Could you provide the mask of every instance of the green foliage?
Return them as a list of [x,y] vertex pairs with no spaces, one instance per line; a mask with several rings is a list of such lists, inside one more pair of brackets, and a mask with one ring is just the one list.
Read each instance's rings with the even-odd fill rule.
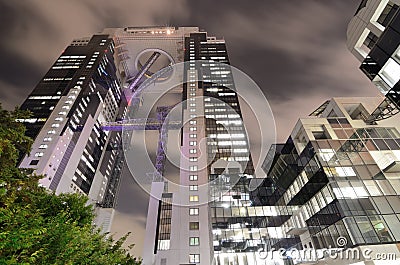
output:
[[42,177],[33,175],[29,171],[18,169],[16,164],[20,152],[28,152],[32,141],[24,135],[25,130],[21,123],[15,122],[15,119],[25,118],[28,114],[17,110],[12,112],[2,110],[0,104],[0,264],[130,264],[134,265],[141,264],[141,261],[127,254],[122,245],[128,235],[115,242],[111,237],[107,238],[92,225],[94,216],[92,207],[88,205],[86,197],[76,194],[63,194],[58,196],[39,186],[37,181]]

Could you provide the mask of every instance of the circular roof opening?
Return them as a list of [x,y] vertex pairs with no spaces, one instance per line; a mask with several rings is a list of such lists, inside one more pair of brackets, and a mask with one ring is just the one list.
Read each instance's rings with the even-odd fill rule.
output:
[[[169,54],[162,50],[158,49],[147,49],[139,53],[136,59],[135,65],[137,70],[140,71],[145,67],[146,63],[151,59],[154,54],[155,57],[158,53],[158,57],[146,72],[145,75],[148,79],[149,78],[155,73],[156,73],[162,69],[171,65],[175,63],[173,59]],[[161,75],[157,80],[160,81],[167,80],[170,75],[171,74],[167,72],[165,75]]]

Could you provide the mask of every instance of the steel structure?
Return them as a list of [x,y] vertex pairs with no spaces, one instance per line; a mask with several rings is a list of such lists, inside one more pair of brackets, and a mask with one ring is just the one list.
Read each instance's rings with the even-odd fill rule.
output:
[[[169,121],[169,117],[168,114],[175,105],[171,106],[163,106],[157,107],[157,113],[156,118],[148,118],[126,119],[120,121],[103,123],[100,128],[104,131],[142,130],[159,130],[159,135],[155,166],[155,172],[147,174],[153,176],[152,181],[163,181],[165,166],[167,146],[168,132],[169,129],[181,129],[181,122],[177,121]],[[117,162],[112,171],[109,183],[108,181],[107,191],[102,202],[97,205],[104,208],[115,207],[115,202],[114,198],[116,195],[124,163],[124,154],[123,149],[124,143],[128,143],[129,139],[125,139],[126,137],[122,136],[120,140],[111,144],[109,148],[117,150]],[[140,82],[145,74],[160,56],[160,52],[154,52],[143,66],[141,70],[132,78],[128,78],[127,81],[132,81],[127,89],[133,93],[129,103],[132,110],[136,110],[139,106],[140,100],[140,93],[152,83],[150,82]],[[171,70],[169,66],[155,74],[161,76],[167,73]],[[120,52],[121,56],[126,53]],[[76,127],[79,131],[80,126]],[[120,47],[124,47],[122,43]]]
[[400,112],[399,108],[390,98],[386,97],[385,98],[381,103],[373,112],[368,118],[366,121],[367,124],[374,124],[378,121],[386,119],[391,117],[395,115]]

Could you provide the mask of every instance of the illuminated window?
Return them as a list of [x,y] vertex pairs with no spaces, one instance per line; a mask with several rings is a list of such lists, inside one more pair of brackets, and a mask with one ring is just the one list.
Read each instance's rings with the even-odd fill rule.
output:
[[190,134],[189,137],[192,138],[197,138],[197,134]]
[[197,121],[196,120],[192,120],[188,122],[190,123],[189,124],[193,125],[197,124]]
[[197,128],[196,127],[192,127],[191,126],[190,131],[197,131]]
[[198,175],[190,175],[189,178],[190,181],[197,181],[198,179]]
[[197,162],[198,160],[198,158],[196,157],[190,157],[189,160],[191,162]]
[[234,149],[233,152],[236,153],[244,153],[248,152],[248,149],[242,148],[244,149]]
[[381,73],[380,75],[389,86],[392,87],[400,80],[400,66],[397,62],[390,58],[389,59],[386,64],[382,67]]
[[195,141],[190,141],[189,144],[191,146],[196,146],[197,144],[197,142]]
[[189,254],[189,262],[192,263],[199,263],[200,261],[200,255],[198,254]]
[[342,177],[353,176],[357,176],[355,172],[352,167],[335,167],[336,172],[338,176]]
[[52,138],[51,137],[47,137],[43,139],[44,142],[48,142],[52,141]]
[[197,195],[190,195],[189,197],[189,201],[192,202],[198,202],[199,200],[199,196]]
[[197,165],[193,165],[195,166],[190,166],[189,170],[192,171],[197,171],[198,168]]
[[189,188],[190,191],[198,191],[198,185],[190,185]]
[[195,246],[199,245],[199,237],[190,237],[189,240],[189,245],[191,246]]
[[330,160],[335,154],[335,150],[333,149],[319,149],[319,155],[323,161],[330,161]]
[[45,149],[49,146],[46,144],[41,144],[39,147],[39,149]]
[[199,214],[199,208],[190,208],[189,211],[189,215],[194,216],[200,215]]
[[197,150],[195,149],[190,149],[189,152],[191,154],[196,154],[197,152]]
[[36,154],[35,152],[35,157],[41,157],[45,154],[42,152],[37,152]]

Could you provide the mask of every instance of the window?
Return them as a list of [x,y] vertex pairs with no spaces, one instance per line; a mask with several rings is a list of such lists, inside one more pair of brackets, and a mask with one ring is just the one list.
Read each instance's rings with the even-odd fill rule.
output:
[[190,185],[189,188],[190,191],[198,191],[198,185]]
[[196,146],[197,144],[197,142],[195,141],[190,141],[189,144],[191,146]]
[[396,12],[398,8],[398,6],[394,4],[389,1],[389,2],[385,8],[382,13],[376,21],[385,27],[388,25],[391,19],[394,15]]
[[197,128],[196,127],[192,127],[191,126],[190,131],[197,131]]
[[42,152],[37,152],[36,154],[35,152],[35,157],[41,157],[45,154]]
[[357,176],[352,167],[335,167],[336,172],[339,177],[340,177]]
[[324,129],[326,128],[319,128],[323,130],[320,130],[312,131],[312,133],[314,137],[316,140],[323,139],[331,139],[328,132]]
[[190,181],[197,181],[198,179],[198,175],[190,175],[189,178]]
[[52,124],[52,126],[50,127],[56,128],[60,126],[60,124]]
[[189,152],[191,154],[196,154],[197,152],[197,150],[195,149],[190,149]]
[[199,244],[199,237],[190,237],[189,240],[189,245],[192,246],[198,246]]
[[198,158],[196,157],[190,157],[189,160],[191,162],[197,162],[198,160]]
[[189,225],[189,229],[192,230],[199,230],[199,222],[190,222]]
[[43,139],[44,142],[48,142],[52,141],[52,138],[51,137],[47,137]]
[[189,124],[194,125],[198,124],[197,123],[197,121],[195,120],[191,120],[190,119]]
[[189,197],[189,201],[192,202],[198,202],[199,200],[199,196],[197,195],[190,195]]
[[378,37],[372,32],[370,32],[367,36],[363,43],[364,45],[370,49],[372,49],[376,43],[378,39]]
[[199,215],[199,208],[190,208],[189,211],[189,215],[191,216],[195,216]]
[[49,146],[46,144],[41,144],[39,147],[39,149],[45,149]]
[[189,169],[191,171],[197,171],[198,168],[196,164],[195,166],[190,166]]
[[30,165],[37,165],[39,161],[40,160],[32,160],[30,163]]
[[200,261],[200,255],[198,254],[189,254],[189,262],[192,263],[199,263]]
[[190,134],[189,137],[192,138],[197,138],[197,134]]
[[399,81],[400,66],[397,62],[390,58],[389,59],[387,62],[382,68],[380,75],[389,86],[392,87]]

